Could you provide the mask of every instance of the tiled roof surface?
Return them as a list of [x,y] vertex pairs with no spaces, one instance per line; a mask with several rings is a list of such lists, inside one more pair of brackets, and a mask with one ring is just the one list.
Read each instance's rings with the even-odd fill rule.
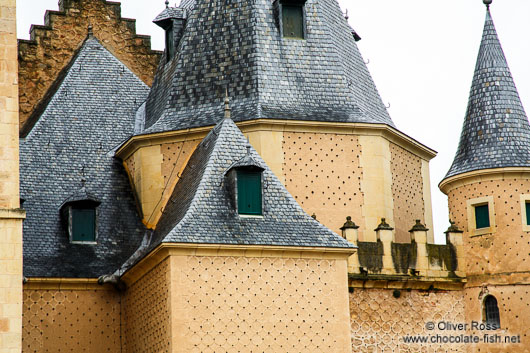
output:
[[251,245],[275,245],[286,246],[350,248],[354,246],[306,214],[264,162],[254,149],[250,147],[250,156],[266,169],[262,173],[263,183],[263,217],[245,218],[238,215],[232,202],[231,193],[227,187],[225,173],[235,162],[243,159],[247,154],[247,140],[231,119],[225,119],[212,130],[196,149],[173,193],[153,236],[150,250],[162,243],[240,244]]
[[[133,194],[126,174],[122,165],[113,155],[113,149],[133,133],[135,112],[148,95],[148,87],[112,55],[94,38],[88,38],[73,61],[65,77],[42,115],[27,137],[21,141],[21,194],[27,214],[24,224],[24,275],[28,277],[85,277],[94,278],[115,270],[134,252],[140,243],[145,230],[138,215]],[[76,245],[69,242],[67,231],[60,214],[60,207],[66,200],[78,200],[81,194],[84,178],[86,194],[102,203],[98,207],[97,245]]]
[[336,0],[307,0],[306,5],[307,32],[305,40],[281,38],[273,0],[240,1],[233,1],[233,6],[227,6],[224,0],[183,1],[182,6],[188,9],[188,19],[174,59],[168,63],[161,62],[146,108],[145,133],[175,130],[193,127],[215,125],[217,116],[222,116],[222,106],[218,104],[222,99],[227,86],[232,100],[232,117],[236,121],[264,118],[322,121],[379,123],[393,125],[361,56],[349,27]]
[[530,126],[512,77],[492,20],[491,15],[488,10],[470,94],[468,106],[458,149],[453,163],[445,178],[475,170],[506,167],[530,167]]
[[154,23],[158,23],[171,19],[185,19],[186,17],[186,10],[183,8],[169,7],[165,9],[164,8],[163,12],[158,15],[153,21]]

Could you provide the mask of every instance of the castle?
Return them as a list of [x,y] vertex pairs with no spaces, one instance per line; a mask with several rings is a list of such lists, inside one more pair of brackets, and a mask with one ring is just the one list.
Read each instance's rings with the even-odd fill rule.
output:
[[388,114],[356,44],[360,37],[348,24],[335,0],[182,0],[178,7],[166,6],[154,21],[165,34],[165,52],[152,51],[149,38],[136,34],[134,20],[121,18],[120,4],[103,0],[59,0],[59,11],[47,11],[44,26],[32,26],[30,40],[16,40],[15,0],[0,1],[1,72],[0,125],[0,352],[530,352],[526,319],[530,316],[528,263],[530,220],[530,128],[494,26],[488,1],[484,29],[459,147],[453,163],[439,187],[448,196],[451,221],[446,244],[434,244],[428,164],[436,152],[400,131]]

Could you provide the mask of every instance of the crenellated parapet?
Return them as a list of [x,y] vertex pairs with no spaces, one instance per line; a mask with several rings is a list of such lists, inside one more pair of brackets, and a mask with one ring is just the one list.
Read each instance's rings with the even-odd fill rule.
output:
[[102,0],[60,0],[59,5],[59,11],[46,11],[44,25],[32,25],[30,31],[30,40],[18,40],[20,103],[20,129],[22,137],[27,134],[44,109],[48,98],[53,94],[54,83],[60,79],[62,72],[66,69],[87,36],[90,27],[95,37],[114,55],[150,87],[161,55],[160,52],[152,50],[150,36],[136,34],[136,20],[121,17],[121,7],[119,3]]
[[[376,241],[359,241],[358,226],[348,217],[346,222],[341,229],[343,237],[358,247],[358,251],[349,258],[348,269],[352,283],[365,286],[383,282],[407,282],[413,287],[417,286],[422,287],[421,282],[429,283],[438,282],[449,282],[461,283],[465,281],[465,267],[462,237],[462,233],[453,223],[446,233],[447,244],[435,244],[428,240],[428,228],[418,220],[409,230],[411,242],[397,242],[395,229],[383,218],[375,230],[376,236]],[[417,285],[411,285],[414,281]]]

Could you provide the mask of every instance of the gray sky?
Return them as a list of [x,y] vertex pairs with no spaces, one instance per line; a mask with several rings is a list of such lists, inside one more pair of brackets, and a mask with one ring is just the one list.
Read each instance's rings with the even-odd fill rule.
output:
[[[438,155],[431,163],[431,176],[435,233],[437,240],[443,239],[443,233],[448,225],[447,199],[436,187],[451,165],[458,143],[480,41],[485,15],[485,7],[481,0],[338,0],[344,10],[348,9],[350,23],[363,39],[358,44],[385,104],[390,104],[389,112],[399,130],[437,151]],[[495,24],[524,106],[530,111],[530,39],[530,0],[494,0],[491,9]],[[137,19],[137,33],[152,35],[153,49],[163,49],[163,32],[151,22],[164,7],[164,0],[122,0],[122,16]],[[43,24],[45,9],[57,9],[57,0],[17,0],[18,37],[28,39],[30,24]]]

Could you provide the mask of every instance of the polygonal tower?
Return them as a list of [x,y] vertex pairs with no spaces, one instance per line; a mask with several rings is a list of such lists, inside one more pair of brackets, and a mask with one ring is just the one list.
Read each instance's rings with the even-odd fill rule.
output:
[[[502,340],[498,345],[487,344],[487,352],[502,350],[505,343],[505,335],[519,335],[524,342],[528,328],[523,326],[523,318],[530,316],[530,308],[527,302],[530,264],[527,260],[530,253],[530,243],[528,239],[530,228],[530,126],[511,74],[493,23],[489,7],[491,1],[484,1],[487,7],[486,19],[459,146],[453,164],[439,187],[448,196],[450,217],[464,232],[464,245],[467,267],[467,283],[465,291],[467,320],[500,325]],[[476,347],[481,352],[481,343]]]

